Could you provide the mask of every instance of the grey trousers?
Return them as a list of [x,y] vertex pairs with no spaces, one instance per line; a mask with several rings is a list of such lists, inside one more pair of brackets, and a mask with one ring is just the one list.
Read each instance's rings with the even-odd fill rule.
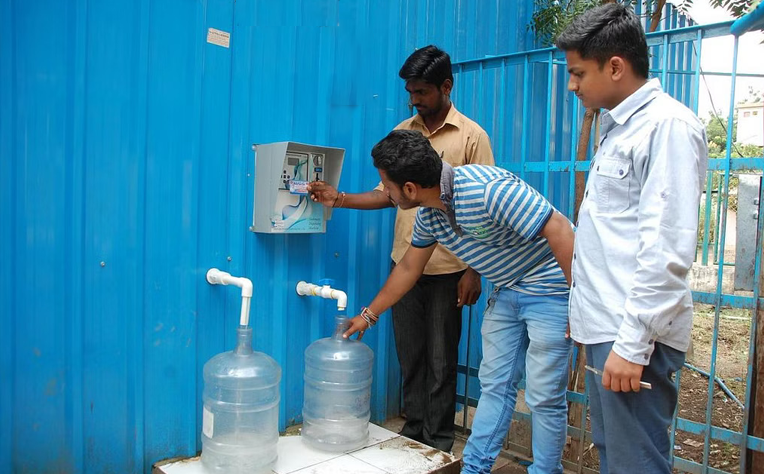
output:
[[395,341],[403,379],[403,399],[406,422],[401,432],[402,435],[447,452],[451,450],[454,439],[454,422],[456,398],[456,381],[458,358],[458,349],[461,332],[461,308],[457,308],[457,285],[464,272],[440,275],[423,275],[416,284],[392,309]]
[[[617,393],[604,389],[601,377],[587,371],[586,378],[590,399],[590,416],[593,439],[600,456],[600,472],[604,474],[615,473],[622,474],[663,473],[670,474],[672,470],[668,460],[671,447],[668,431],[677,402],[677,392],[673,380],[673,374],[683,366],[686,354],[660,343],[655,343],[655,349],[651,356],[650,364],[643,369],[642,380],[652,384],[652,390],[643,389],[638,392]],[[602,370],[612,347],[612,342],[586,346],[587,363]]]

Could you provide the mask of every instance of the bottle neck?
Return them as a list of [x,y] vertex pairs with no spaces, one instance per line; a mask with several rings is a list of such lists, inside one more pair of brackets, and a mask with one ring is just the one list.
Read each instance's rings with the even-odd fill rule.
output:
[[237,343],[235,348],[233,352],[238,355],[248,355],[253,353],[252,344],[252,328],[248,326],[239,326],[237,329]]
[[335,329],[332,339],[337,340],[345,341],[348,339],[343,338],[343,334],[348,330],[350,326],[350,322],[347,317],[343,316],[335,316]]

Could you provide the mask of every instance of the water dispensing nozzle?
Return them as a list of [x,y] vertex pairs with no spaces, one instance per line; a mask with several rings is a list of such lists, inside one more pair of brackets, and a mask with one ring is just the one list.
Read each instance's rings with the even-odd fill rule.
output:
[[319,281],[319,285],[302,281],[297,283],[296,292],[301,296],[318,296],[329,299],[335,299],[337,302],[337,307],[339,311],[344,311],[347,307],[347,296],[345,292],[331,288],[335,281],[328,279],[323,279]]
[[240,326],[248,326],[251,298],[253,294],[253,287],[252,283],[249,279],[241,277],[235,277],[228,273],[215,268],[211,268],[206,275],[207,282],[214,285],[233,285],[241,288],[242,302],[240,317]]

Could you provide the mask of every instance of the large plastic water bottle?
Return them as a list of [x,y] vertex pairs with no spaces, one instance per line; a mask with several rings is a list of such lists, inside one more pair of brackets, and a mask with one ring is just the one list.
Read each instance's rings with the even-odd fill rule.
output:
[[370,415],[370,391],[372,380],[373,351],[363,343],[354,339],[344,339],[342,335],[350,325],[347,317],[337,316],[336,327],[333,337],[321,339],[311,344],[305,351],[304,395],[302,438],[308,445],[322,450],[338,452],[351,450],[362,446],[368,438],[368,427]]
[[209,472],[235,474],[271,474],[271,466],[277,457],[278,427],[281,369],[274,359],[265,354],[252,350],[252,328],[239,325],[237,332],[237,344],[235,350],[216,355],[204,365],[203,373],[205,385],[203,399],[202,462]]

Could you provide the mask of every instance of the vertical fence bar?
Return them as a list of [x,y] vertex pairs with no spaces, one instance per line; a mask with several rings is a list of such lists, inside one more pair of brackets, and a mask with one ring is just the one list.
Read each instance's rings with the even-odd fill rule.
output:
[[[709,473],[708,465],[710,444],[710,436],[713,402],[713,395],[716,373],[716,359],[717,353],[723,273],[727,215],[727,210],[731,164],[732,126],[727,126],[727,146],[724,173],[724,186],[725,204],[722,209],[721,229],[716,229],[720,236],[720,247],[715,300],[714,328],[712,344],[712,349],[708,388],[704,437],[703,464],[703,473]],[[735,104],[735,92],[739,38],[735,36],[734,41],[733,60],[731,82],[730,105],[728,119],[728,125],[733,123]]]
[[[524,124],[528,122],[528,107],[530,99],[529,94],[529,59],[527,53],[523,57],[523,93],[522,114],[521,123]],[[525,163],[527,151],[527,140],[526,127],[521,125],[521,143],[520,166],[520,175],[521,179],[525,180]]]
[[[674,450],[676,433],[678,414],[679,407],[679,403],[677,402],[673,415],[670,436],[669,462],[671,466],[673,466],[674,458]],[[675,373],[675,387],[677,391],[677,397],[680,392],[681,384],[681,368]]]
[[721,221],[721,215],[723,188],[723,180],[720,179],[718,184],[716,200],[716,211],[715,215],[716,225],[716,231],[714,237],[714,264],[719,264],[719,236]]
[[[680,71],[680,73],[675,81],[676,86],[676,98],[686,105],[687,101],[685,96],[686,92],[684,86],[686,74],[685,50],[686,42],[675,44],[675,58],[676,70]],[[680,28],[684,26],[684,17],[682,17],[679,23]]]
[[[712,184],[713,180],[713,171],[711,174],[706,176],[706,191],[704,215],[704,224],[702,248],[702,265],[704,266],[708,265],[708,249],[710,238],[711,219],[712,219],[711,211],[713,204],[712,198],[713,190]],[[714,253],[714,260],[716,257]]]
[[[667,10],[666,11],[667,18],[666,27],[667,30],[673,30],[677,28],[678,16],[675,8],[668,2],[666,5]],[[674,43],[669,45],[669,70],[678,70],[677,51],[680,45],[679,43]],[[670,77],[669,80],[672,85],[672,97],[674,97],[681,101],[681,98],[678,93],[678,86],[675,73],[674,77]]]
[[[589,393],[588,386],[585,382],[584,387],[584,402],[582,405],[582,411],[580,432],[578,457],[577,474],[581,474],[583,470],[583,462],[584,448],[586,436],[586,414],[588,410],[589,402]],[[584,350],[582,345],[579,350]],[[579,354],[579,357],[583,357],[583,354]]]
[[549,199],[549,170],[550,156],[551,124],[552,104],[554,97],[552,93],[554,65],[553,62],[553,50],[550,50],[548,54],[547,81],[547,102],[545,122],[544,147],[544,159],[543,182],[543,195]]
[[662,65],[661,66],[662,69],[661,74],[661,84],[666,90],[670,90],[669,89],[667,82],[669,51],[668,34],[664,32],[663,37],[662,54],[661,61]]
[[467,434],[467,429],[469,409],[469,396],[470,374],[470,359],[472,319],[472,304],[468,308],[468,321],[465,363],[465,382],[463,412],[463,420],[462,433]]
[[697,32],[697,36],[695,41],[697,45],[693,81],[693,90],[692,109],[695,114],[697,114],[698,110],[700,87],[701,56],[702,50],[703,31],[700,28]]
[[751,323],[747,369],[745,399],[744,403],[743,424],[741,433],[740,450],[740,474],[745,474],[746,470],[747,452],[747,444],[749,432],[749,422],[753,375],[753,366],[755,359],[758,305],[760,290],[762,239],[764,232],[764,215],[762,215],[762,205],[764,198],[764,183],[760,180],[759,206],[758,211],[757,231],[754,270],[753,293],[754,304],[751,313]]
[[[713,171],[709,177],[707,174],[707,178],[705,205],[705,212],[703,236],[702,247],[702,266],[708,265],[708,249],[710,238],[710,234],[712,199],[713,189],[712,185],[713,181]],[[702,50],[702,30],[699,29],[693,47],[696,53],[695,58],[693,81],[693,94],[691,104],[692,111],[697,114],[698,110],[700,87],[701,56]],[[697,48],[694,47],[697,43]]]
[[577,142],[579,118],[580,109],[579,111],[580,103],[573,94],[569,93],[569,97],[571,97],[572,105],[571,131],[570,138],[570,145],[571,151],[570,155],[569,192],[568,216],[571,221],[574,219],[575,209],[575,173],[576,173],[575,169],[577,154]]

